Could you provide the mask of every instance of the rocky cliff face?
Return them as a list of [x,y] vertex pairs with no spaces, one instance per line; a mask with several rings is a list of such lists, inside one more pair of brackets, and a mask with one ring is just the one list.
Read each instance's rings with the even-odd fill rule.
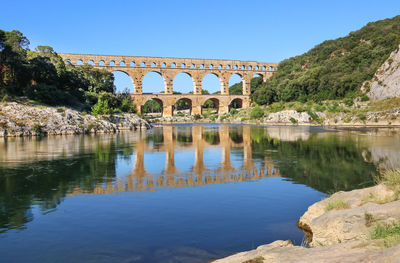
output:
[[122,130],[133,130],[139,128],[147,129],[151,126],[144,120],[133,114],[123,114],[111,116],[101,116],[97,117],[63,107],[56,108],[52,107],[36,106],[32,106],[24,105],[13,102],[0,105],[0,137],[6,136],[13,137],[11,136],[48,135],[75,134],[90,133],[113,133]]
[[400,47],[398,47],[390,56],[385,62],[377,71],[374,76],[372,80],[364,83],[362,90],[367,93],[371,100],[379,100],[396,97],[400,97]]

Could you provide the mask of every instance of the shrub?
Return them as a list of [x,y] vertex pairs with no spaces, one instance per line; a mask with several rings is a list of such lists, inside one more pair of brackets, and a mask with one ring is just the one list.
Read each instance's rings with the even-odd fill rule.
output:
[[353,99],[348,98],[343,101],[343,102],[346,106],[350,107],[353,106],[354,102]]
[[299,121],[294,118],[292,117],[291,116],[290,120],[292,124],[297,124],[298,122]]
[[131,99],[129,96],[127,96],[122,99],[121,104],[119,108],[122,112],[131,113],[136,113],[136,108]]
[[250,115],[251,119],[258,119],[264,116],[264,112],[263,109],[261,109],[257,104],[251,111]]
[[198,120],[201,119],[201,115],[199,114],[195,114],[194,116],[194,120]]
[[105,115],[114,113],[114,111],[113,109],[109,107],[108,101],[103,100],[99,99],[99,101],[92,107],[91,111],[93,115]]
[[326,111],[326,107],[323,105],[318,104],[314,106],[314,110],[317,112],[322,112]]
[[364,122],[366,121],[366,115],[363,113],[359,113],[358,115],[357,113],[357,118]]
[[306,112],[309,114],[312,120],[318,123],[322,123],[323,121],[323,119],[319,118],[319,116],[315,113],[311,111]]
[[238,113],[237,110],[236,110],[233,108],[232,107],[229,113],[231,113],[229,114],[233,116],[237,114]]
[[65,109],[61,107],[58,107],[57,110],[58,113],[64,113],[65,111]]
[[39,124],[35,124],[32,129],[35,133],[40,134],[42,134],[46,132],[44,131],[42,126]]
[[369,101],[369,97],[368,96],[364,94],[364,95],[361,96],[361,100],[362,102]]

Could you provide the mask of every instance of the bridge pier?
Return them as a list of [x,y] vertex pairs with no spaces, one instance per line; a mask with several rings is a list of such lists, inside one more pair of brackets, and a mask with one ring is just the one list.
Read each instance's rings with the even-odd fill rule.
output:
[[222,105],[220,104],[218,108],[218,114],[224,114],[229,113],[229,105]]
[[173,115],[173,105],[164,105],[163,108],[162,116],[165,117],[172,117]]
[[191,114],[194,115],[198,114],[199,115],[203,114],[202,113],[202,106],[200,105],[195,105],[197,106],[192,106]]

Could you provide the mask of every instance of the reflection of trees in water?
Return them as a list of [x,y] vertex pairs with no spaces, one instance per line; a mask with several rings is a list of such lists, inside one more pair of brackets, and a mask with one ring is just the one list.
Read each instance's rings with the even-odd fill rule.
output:
[[343,190],[350,190],[368,186],[373,184],[373,180],[372,176],[376,171],[375,165],[365,163],[362,152],[365,148],[357,144],[354,137],[348,136],[343,137],[331,136],[319,137],[318,134],[313,134],[307,141],[300,140],[293,142],[286,142],[277,140],[269,137],[262,129],[252,129],[252,142],[253,158],[258,159],[264,159],[266,151],[279,168],[281,175],[299,183],[307,185],[319,191],[327,193],[331,193]]
[[243,136],[242,131],[243,127],[239,127],[235,126],[237,127],[232,127],[229,132],[230,139],[235,143],[242,143],[243,141]]
[[54,208],[62,202],[63,198],[75,188],[78,187],[83,190],[90,192],[95,188],[96,184],[112,181],[115,176],[115,161],[117,155],[124,156],[132,154],[132,147],[124,144],[122,139],[119,144],[112,141],[105,144],[97,145],[94,151],[87,153],[83,152],[75,158],[68,158],[56,160],[51,160],[39,161],[21,166],[10,168],[0,167],[0,233],[12,229],[24,229],[26,223],[33,219],[32,213],[30,209],[32,205],[37,204],[44,211]]
[[220,139],[218,130],[214,130],[210,131],[206,131],[203,133],[203,137],[206,142],[212,145],[216,145],[220,143]]
[[[222,143],[223,147],[229,147],[228,154],[244,157],[245,152],[243,147],[248,147],[247,151],[253,159],[265,162],[266,157],[277,168],[282,176],[326,193],[364,187],[373,183],[371,175],[375,170],[375,166],[365,162],[366,157],[361,153],[367,149],[361,145],[355,136],[344,136],[311,134],[307,140],[286,141],[270,138],[268,130],[261,127],[230,126],[229,129],[209,129],[197,136],[195,131],[201,131],[202,129],[191,130],[195,127],[183,127],[167,129],[156,129],[146,135],[145,142],[156,151],[166,144],[171,143],[175,140],[183,144],[196,148],[198,143],[203,144],[198,138],[203,138],[208,144],[215,145]],[[25,224],[32,220],[31,206],[37,203],[43,211],[55,208],[67,194],[71,193],[75,188],[79,188],[81,192],[93,192],[97,185],[112,181],[116,178],[115,163],[116,158],[130,158],[134,152],[132,144],[126,141],[123,136],[116,135],[115,140],[97,141],[91,142],[94,146],[70,156],[57,160],[43,160],[16,167],[0,167],[0,231],[10,229],[23,229]],[[237,148],[242,142],[244,146]],[[234,144],[229,145],[229,139]],[[215,178],[214,183],[220,182]]]

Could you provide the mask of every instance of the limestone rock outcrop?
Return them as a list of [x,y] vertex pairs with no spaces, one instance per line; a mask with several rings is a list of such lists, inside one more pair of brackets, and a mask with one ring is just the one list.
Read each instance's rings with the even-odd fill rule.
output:
[[385,62],[376,72],[372,80],[364,83],[362,89],[363,91],[367,92],[368,97],[373,100],[379,100],[396,97],[400,97],[400,45],[396,50],[392,52],[388,59]]
[[[265,245],[260,246],[254,250],[242,252],[213,262],[216,263],[241,263],[256,259],[260,262],[277,263],[301,263],[305,262],[340,263],[352,262],[375,263],[395,263],[400,262],[400,245],[396,245],[390,248],[384,249],[382,240],[371,240],[371,229],[377,225],[389,225],[400,222],[400,200],[397,200],[396,192],[381,184],[373,187],[345,192],[339,192],[309,207],[307,211],[298,221],[298,225],[306,234],[306,238],[309,248],[301,246],[295,246],[289,241],[278,241]],[[332,208],[332,203],[341,204],[341,209]]]
[[266,263],[307,263],[311,262],[316,263],[353,263],[357,262],[368,263],[397,263],[400,259],[400,245],[386,250],[371,251],[371,247],[360,247],[360,241],[337,244],[329,246],[314,248],[307,248],[299,246],[294,246],[288,241],[283,241],[279,240],[269,244],[260,246],[257,249],[245,252],[238,253],[228,257],[214,261],[213,263],[242,263],[257,258],[261,259]]
[[0,105],[0,137],[7,136],[24,136],[44,134],[51,135],[71,134],[94,133],[113,133],[122,130],[127,130],[141,128],[145,129],[150,128],[148,122],[140,118],[135,114],[122,114],[110,116],[101,116],[97,117],[67,108],[61,107],[57,108],[40,106],[29,106],[11,102]]

